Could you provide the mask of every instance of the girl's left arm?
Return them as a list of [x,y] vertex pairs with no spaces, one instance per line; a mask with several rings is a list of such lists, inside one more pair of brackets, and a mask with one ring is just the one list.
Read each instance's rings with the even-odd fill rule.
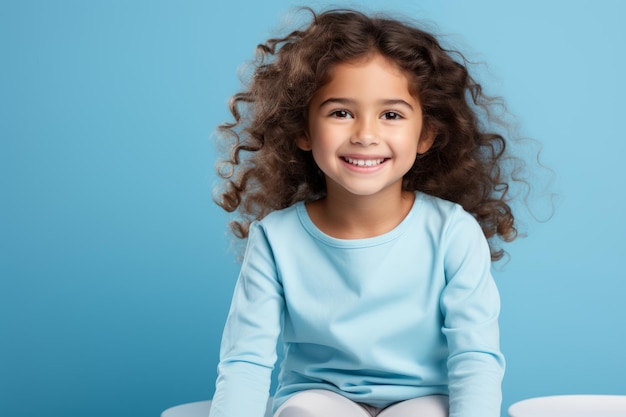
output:
[[489,247],[480,227],[473,217],[460,209],[446,229],[444,265],[447,283],[441,298],[441,307],[444,318],[443,332],[447,339],[449,352],[448,363],[450,410],[449,417],[499,417],[501,413],[501,387],[505,364],[499,345],[499,329],[498,320],[500,309],[500,301],[499,294],[491,274],[491,261]]

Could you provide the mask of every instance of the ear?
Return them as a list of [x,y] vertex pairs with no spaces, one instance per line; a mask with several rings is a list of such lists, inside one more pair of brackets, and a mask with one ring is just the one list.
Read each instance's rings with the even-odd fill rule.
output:
[[425,126],[422,131],[418,142],[417,149],[417,154],[424,154],[430,149],[434,142],[437,132],[433,129]]
[[296,140],[297,147],[304,151],[311,151],[312,149],[311,141],[310,140],[307,133],[305,133],[302,135],[297,137]]

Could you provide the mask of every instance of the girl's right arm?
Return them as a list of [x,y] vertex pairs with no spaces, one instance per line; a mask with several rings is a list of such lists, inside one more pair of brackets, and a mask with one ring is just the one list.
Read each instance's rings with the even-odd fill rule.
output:
[[281,328],[281,320],[284,306],[283,289],[278,279],[272,252],[263,229],[258,223],[253,223],[250,228],[247,247],[239,277],[236,285],[230,310],[223,334],[215,395],[212,402],[210,417],[264,417],[269,393],[272,370],[277,358],[276,347]]

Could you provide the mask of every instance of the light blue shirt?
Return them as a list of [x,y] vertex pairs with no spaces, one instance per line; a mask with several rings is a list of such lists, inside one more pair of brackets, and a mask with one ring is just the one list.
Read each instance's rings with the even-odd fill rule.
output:
[[217,382],[210,417],[262,417],[269,392],[271,371],[277,359],[276,346],[282,335],[284,353],[274,403],[274,411],[292,394],[308,389],[327,389],[341,394],[352,400],[381,408],[406,399],[433,394],[447,394],[450,399],[450,417],[500,417],[501,393],[504,359],[499,349],[499,295],[490,272],[491,265],[489,247],[478,223],[458,205],[417,192],[413,207],[405,219],[392,231],[372,238],[344,240],[327,236],[312,223],[302,202],[272,214],[251,225],[247,247],[223,336]]

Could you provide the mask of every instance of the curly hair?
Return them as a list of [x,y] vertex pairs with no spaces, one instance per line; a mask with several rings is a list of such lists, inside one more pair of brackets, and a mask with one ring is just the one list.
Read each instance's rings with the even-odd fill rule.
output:
[[329,74],[334,65],[377,53],[392,61],[407,75],[412,93],[422,104],[424,125],[436,132],[434,143],[425,154],[419,155],[410,171],[403,177],[403,190],[422,192],[457,203],[476,218],[490,244],[493,260],[501,259],[504,252],[495,246],[493,240],[512,241],[517,237],[517,230],[509,199],[509,184],[514,180],[507,166],[514,158],[508,154],[505,137],[499,133],[486,131],[484,125],[496,100],[485,95],[481,86],[469,73],[467,61],[461,53],[444,49],[435,36],[414,25],[381,15],[369,16],[356,10],[338,9],[317,13],[307,8],[313,17],[305,29],[295,30],[283,37],[270,39],[258,46],[252,74],[247,89],[234,95],[228,105],[235,121],[219,125],[222,140],[226,141],[230,154],[216,166],[218,174],[224,181],[215,196],[215,202],[227,212],[237,212],[238,217],[229,224],[235,236],[246,239],[250,222],[262,218],[270,212],[288,207],[299,201],[311,201],[325,197],[325,180],[310,154],[298,148],[296,139],[306,134],[308,107],[313,94],[329,80]]

